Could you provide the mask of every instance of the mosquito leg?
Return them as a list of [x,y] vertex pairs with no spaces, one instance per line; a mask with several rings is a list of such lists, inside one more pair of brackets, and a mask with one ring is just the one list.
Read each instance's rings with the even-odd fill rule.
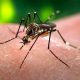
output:
[[19,49],[21,50],[24,46],[26,44],[23,44]]
[[28,22],[30,25],[31,21],[31,14],[30,11],[27,15],[27,19],[26,17],[24,24],[25,25],[23,31],[24,33],[25,29],[26,28],[27,28]]
[[1,44],[3,44],[13,40],[16,38],[17,38],[21,25],[24,20],[22,19],[20,23],[19,27],[15,36],[15,37],[8,40],[0,43]]
[[17,37],[21,26],[24,21],[24,19],[21,20],[21,21],[17,32],[15,38]]
[[50,49],[50,45],[51,33],[53,31],[50,31],[49,34],[49,38],[48,45],[48,49]]
[[36,17],[39,19],[40,23],[43,23],[40,18],[38,14],[36,13],[38,12],[34,12],[34,16],[33,20],[35,23]]
[[61,62],[64,64],[69,68],[71,67],[58,57],[50,50],[49,50],[52,54],[53,55]]
[[16,38],[12,38],[8,40],[0,43],[1,44],[7,43],[8,42]]
[[65,39],[64,39],[59,31],[60,30],[55,29],[55,31],[57,31],[64,43],[67,44],[72,47],[76,49],[77,49],[77,47],[65,41]]
[[38,39],[40,35],[37,35],[37,36],[34,42],[25,56],[20,66],[20,70],[22,66],[29,53]]
[[28,13],[29,23],[31,23],[31,13],[30,12]]
[[66,44],[66,43],[65,39],[64,39],[59,31],[60,30],[55,29],[55,32],[56,30],[65,44]]
[[49,38],[48,45],[48,49],[50,49],[50,45],[51,33],[55,31],[55,29],[54,31],[52,27],[49,33]]
[[[51,49],[50,51],[50,43],[51,35],[52,29],[49,33],[49,38],[48,45],[48,49],[52,54],[53,55],[61,62],[67,66],[69,69],[69,65],[67,64],[55,55],[52,51]],[[55,31],[54,29],[53,31]]]

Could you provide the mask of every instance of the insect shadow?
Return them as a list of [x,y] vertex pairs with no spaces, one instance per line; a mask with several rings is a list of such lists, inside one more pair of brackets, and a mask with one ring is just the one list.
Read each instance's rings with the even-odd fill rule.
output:
[[[46,23],[50,20],[48,19],[46,21],[42,22],[39,16],[35,11],[33,14],[33,16],[31,16],[31,13],[28,13],[26,18],[22,19],[20,22],[19,27],[15,36],[15,37],[12,38],[6,41],[0,43],[1,44],[3,44],[13,40],[18,37],[19,31],[22,24],[24,24],[23,32],[26,31],[25,34],[25,36],[23,36],[21,44],[22,43],[24,44],[19,48],[22,49],[24,45],[30,42],[29,39],[32,39],[32,41],[35,37],[35,40],[29,49],[29,50],[25,56],[20,66],[20,70],[22,66],[29,53],[38,39],[39,37],[40,36],[45,33],[47,33],[45,32],[49,33],[48,48],[48,49],[50,52],[51,54],[52,52],[52,56],[53,55],[61,62],[69,68],[70,66],[55,55],[52,51],[51,49],[50,51],[50,45],[51,33],[56,31],[59,35],[64,43],[66,44],[67,43],[63,37],[62,36],[60,32],[58,32],[60,31],[56,29],[56,24],[52,23],[54,24]],[[37,24],[36,22],[36,18],[39,20],[40,24]],[[72,47],[77,48],[75,46],[71,45]],[[50,18],[54,15],[50,15],[50,16],[49,19]]]

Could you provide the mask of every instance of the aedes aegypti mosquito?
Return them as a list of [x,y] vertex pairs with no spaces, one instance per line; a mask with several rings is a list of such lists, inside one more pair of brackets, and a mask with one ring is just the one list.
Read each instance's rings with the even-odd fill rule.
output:
[[[59,31],[59,30],[56,29],[56,24],[52,23],[54,24],[49,24],[46,22],[50,19],[48,19],[44,22],[41,21],[40,18],[36,12],[35,11],[33,15],[33,19],[32,21],[31,13],[29,13],[27,14],[27,18],[26,19],[22,19],[20,23],[19,27],[16,34],[14,38],[8,40],[0,43],[1,44],[3,44],[15,39],[16,38],[18,37],[19,31],[22,24],[24,24],[24,28],[23,31],[26,30],[25,36],[23,36],[21,44],[22,43],[24,44],[19,48],[22,49],[22,47],[26,44],[30,42],[29,39],[34,39],[35,37],[35,40],[31,46],[29,50],[25,56],[20,66],[20,70],[26,58],[31,50],[38,39],[40,35],[41,35],[46,32],[50,33],[49,34],[48,48],[48,49],[55,57],[69,68],[69,65],[67,64],[56,56],[50,49],[50,45],[51,33],[57,31],[64,43],[66,44],[66,43],[65,39],[64,39]],[[41,24],[38,24],[35,22],[36,18],[39,19],[40,23]],[[51,17],[54,15],[49,16]]]

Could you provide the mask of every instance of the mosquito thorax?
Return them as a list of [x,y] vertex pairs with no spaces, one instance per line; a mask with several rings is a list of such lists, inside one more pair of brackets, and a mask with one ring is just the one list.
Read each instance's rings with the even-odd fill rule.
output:
[[34,22],[35,23],[31,23],[31,25],[35,27],[39,27],[39,25],[38,24]]

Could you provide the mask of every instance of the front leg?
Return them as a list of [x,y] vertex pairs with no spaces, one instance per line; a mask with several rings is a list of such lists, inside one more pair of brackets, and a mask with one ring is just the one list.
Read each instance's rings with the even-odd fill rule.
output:
[[36,17],[37,17],[41,24],[42,23],[43,23],[40,18],[38,14],[36,13],[38,12],[34,12],[34,16],[33,20],[35,23]]
[[40,35],[38,33],[35,40],[29,49],[22,62],[20,66],[20,70],[25,60],[29,54],[29,53],[32,49],[34,45],[38,39]]
[[15,37],[12,38],[6,41],[0,43],[1,44],[3,44],[13,40],[18,37],[18,34],[21,26],[24,21],[24,19],[22,19],[20,23],[19,27],[15,36]]
[[26,27],[27,29],[27,25],[31,23],[31,15],[30,11],[27,15],[27,19],[26,17],[24,24],[25,25],[23,31],[24,33],[25,29]]

